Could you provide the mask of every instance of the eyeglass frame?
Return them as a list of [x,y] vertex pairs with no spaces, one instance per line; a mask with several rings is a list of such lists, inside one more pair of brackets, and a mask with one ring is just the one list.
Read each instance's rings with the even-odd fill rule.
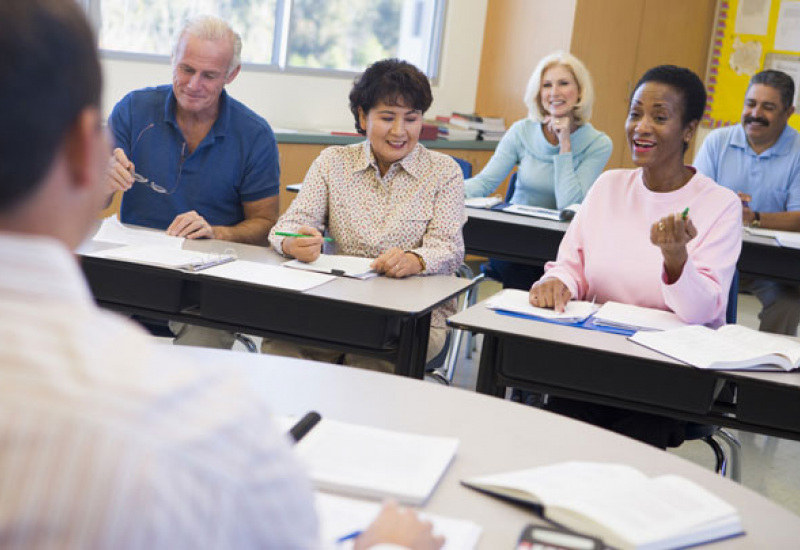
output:
[[[159,194],[164,195],[169,195],[174,194],[180,184],[181,180],[183,166],[186,158],[186,152],[187,142],[183,141],[179,166],[178,175],[176,179],[176,183],[171,191],[142,175],[134,171],[131,173],[135,182],[147,185],[150,189]],[[143,136],[147,131],[155,127],[155,122],[152,122],[142,129],[139,133],[131,148],[131,158],[133,155],[136,147]]]

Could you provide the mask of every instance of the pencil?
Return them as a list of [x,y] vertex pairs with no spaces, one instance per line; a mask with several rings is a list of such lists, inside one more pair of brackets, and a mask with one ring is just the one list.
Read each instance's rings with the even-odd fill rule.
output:
[[686,207],[682,213],[681,216],[683,220],[686,220],[688,218],[689,208],[690,207]]

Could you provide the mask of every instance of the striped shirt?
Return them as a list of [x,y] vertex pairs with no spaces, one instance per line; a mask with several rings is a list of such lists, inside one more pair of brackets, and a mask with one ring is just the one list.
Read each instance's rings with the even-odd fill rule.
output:
[[74,259],[62,245],[47,239],[0,234],[3,267],[0,273],[0,536],[3,548],[290,548],[311,548],[319,546],[310,484],[293,457],[286,441],[271,426],[270,417],[230,371],[189,361],[181,349],[153,344],[149,337],[127,321],[97,309]]

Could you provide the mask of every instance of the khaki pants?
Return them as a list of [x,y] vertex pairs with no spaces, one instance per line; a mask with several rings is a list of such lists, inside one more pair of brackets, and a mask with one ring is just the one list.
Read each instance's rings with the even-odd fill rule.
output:
[[[262,343],[261,352],[267,354],[306,359],[337,364],[341,359],[345,365],[381,372],[394,373],[395,365],[389,361],[372,357],[354,354],[312,346],[295,344],[283,341],[264,338]],[[447,329],[432,327],[430,331],[428,347],[426,358],[426,363],[438,355],[442,350],[446,339]]]
[[179,322],[171,321],[169,323],[170,330],[175,334],[174,345],[180,345],[201,347],[223,349],[231,349],[235,341],[234,333],[227,331]]
[[800,289],[797,285],[785,284],[763,279],[755,279],[741,275],[739,285],[740,291],[746,291],[752,293],[761,303],[763,308],[759,315],[760,322],[759,331],[796,336],[800,317]]

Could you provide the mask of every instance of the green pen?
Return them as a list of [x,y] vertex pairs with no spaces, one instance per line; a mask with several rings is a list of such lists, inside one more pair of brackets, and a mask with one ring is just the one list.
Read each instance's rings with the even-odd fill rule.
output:
[[[310,238],[315,236],[313,235],[301,234],[297,233],[283,232],[277,232],[276,230],[275,235],[286,237],[305,238]],[[327,242],[334,242],[334,239],[330,237],[323,237],[323,240]]]
[[689,208],[690,207],[686,207],[682,213],[681,216],[683,220],[686,220],[688,218]]

